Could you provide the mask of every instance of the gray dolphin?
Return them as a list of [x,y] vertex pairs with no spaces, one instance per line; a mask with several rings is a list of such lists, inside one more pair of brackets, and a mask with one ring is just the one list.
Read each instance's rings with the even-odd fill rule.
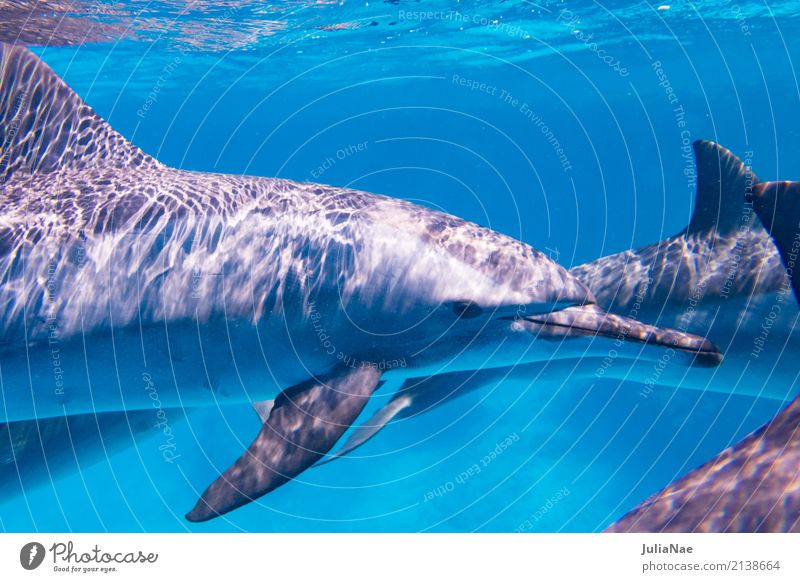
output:
[[[648,499],[606,529],[611,532],[800,532],[800,396],[797,396],[787,407],[761,428]],[[800,301],[800,279],[796,275],[800,253],[800,182],[780,182],[759,184],[753,193],[755,211],[774,238],[786,268],[786,277],[793,287],[795,300]]]
[[784,400],[794,392],[796,370],[784,356],[789,350],[800,350],[800,336],[794,331],[800,312],[792,298],[779,252],[748,199],[760,182],[750,168],[729,151],[713,142],[699,141],[694,144],[697,181],[695,209],[688,227],[675,236],[648,246],[603,257],[572,269],[571,273],[590,288],[600,307],[613,313],[706,336],[722,348],[727,357],[720,368],[712,370],[693,369],[689,371],[666,358],[655,366],[619,359],[614,348],[599,358],[589,354],[577,361],[566,360],[522,364],[514,367],[456,372],[406,380],[391,401],[350,435],[344,445],[324,462],[343,456],[364,444],[391,421],[415,416],[464,394],[511,379],[539,384],[569,378],[590,380],[608,378],[640,383],[645,395],[659,385],[740,394]]
[[[34,488],[54,481],[62,477],[85,469],[134,444],[137,437],[157,434],[157,422],[156,411],[138,410],[53,417],[0,424],[0,501],[30,492]],[[170,410],[171,417],[177,422],[183,411],[179,410]]]
[[[719,351],[705,338],[654,327],[601,311],[592,293],[576,277],[527,245],[478,225],[400,200],[362,192],[283,180],[190,172],[170,168],[149,157],[107,125],[37,57],[23,48],[0,45],[0,276],[2,422],[98,412],[148,409],[156,398],[165,408],[275,399],[260,409],[267,419],[250,448],[206,490],[186,519],[201,522],[235,509],[287,482],[327,453],[362,410],[371,394],[386,379],[604,353],[623,327],[629,331],[619,352],[630,361],[655,360],[666,351],[678,355],[683,364],[714,367],[722,360]],[[535,341],[538,333],[570,342]]]

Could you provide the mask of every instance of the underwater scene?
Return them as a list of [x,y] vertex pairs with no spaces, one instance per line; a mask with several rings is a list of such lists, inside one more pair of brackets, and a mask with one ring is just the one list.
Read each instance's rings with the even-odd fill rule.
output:
[[[786,201],[800,178],[800,12],[789,0],[295,1],[0,1],[0,532],[452,532],[793,531],[800,529],[798,362],[797,301],[791,287],[800,209]],[[742,441],[773,419],[780,420],[768,440]],[[685,486],[662,507],[653,495],[675,483]],[[659,516],[628,513],[657,506]]]

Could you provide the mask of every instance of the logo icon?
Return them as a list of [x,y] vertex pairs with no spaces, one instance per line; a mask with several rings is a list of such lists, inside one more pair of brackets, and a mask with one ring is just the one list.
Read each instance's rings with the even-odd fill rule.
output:
[[33,570],[41,565],[45,557],[46,552],[44,546],[37,542],[30,542],[23,546],[20,552],[20,562],[23,568],[27,570]]

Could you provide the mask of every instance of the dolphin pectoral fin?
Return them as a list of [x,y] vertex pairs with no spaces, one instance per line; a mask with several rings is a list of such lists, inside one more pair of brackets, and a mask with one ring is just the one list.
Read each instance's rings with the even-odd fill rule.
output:
[[262,424],[267,422],[269,418],[270,413],[273,408],[275,404],[275,400],[263,400],[265,401],[254,402],[253,407],[258,416],[261,420]]
[[320,466],[347,455],[366,443],[379,432],[392,420],[399,414],[413,404],[412,398],[406,394],[401,396],[394,398],[387,404],[376,412],[370,419],[356,429],[339,450],[324,460],[319,462],[316,466]]
[[723,234],[741,228],[746,194],[751,191],[758,180],[754,173],[736,156],[730,151],[711,141],[699,140],[694,142],[693,147],[697,169],[697,179],[695,209],[685,233],[688,234],[713,230]]
[[215,481],[208,487],[192,510],[186,515],[186,519],[193,522],[205,521],[221,515],[248,503],[294,478],[326,454],[357,417],[378,385],[381,373],[376,367],[367,365],[356,368],[342,366],[326,377],[313,379],[286,390],[277,397],[267,420],[256,438],[245,453]]
[[633,319],[606,312],[594,305],[564,309],[544,316],[531,316],[520,320],[519,324],[542,339],[559,339],[582,336],[598,336],[653,345],[675,350],[688,357],[685,364],[701,367],[715,367],[722,362],[722,354],[713,343],[704,338],[676,330],[648,325]]
[[796,299],[800,302],[800,277],[793,277],[798,267],[798,256],[800,252],[800,182],[767,182],[758,185],[754,190],[753,204],[757,215],[771,235],[779,251],[792,286]]
[[489,369],[448,372],[431,376],[406,379],[389,402],[375,413],[372,417],[353,432],[339,450],[316,465],[317,467],[350,454],[373,438],[393,420],[401,418],[407,418],[421,414],[452,401],[460,396],[485,387],[493,382],[502,382],[510,373],[511,368],[493,368]]

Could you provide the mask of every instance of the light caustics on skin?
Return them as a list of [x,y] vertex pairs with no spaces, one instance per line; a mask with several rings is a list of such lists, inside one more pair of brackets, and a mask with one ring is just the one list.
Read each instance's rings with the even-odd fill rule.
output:
[[[744,439],[649,498],[609,527],[609,532],[800,532],[800,395],[771,420]],[[794,290],[793,301],[800,300],[800,288],[796,274],[800,252],[800,183],[794,182],[762,183],[748,193],[758,217],[773,237]],[[798,353],[795,346],[791,354]]]
[[[799,350],[794,329],[798,313],[798,288],[796,273],[800,256],[800,182],[759,183],[752,171],[728,151],[707,141],[694,144],[698,168],[698,189],[695,213],[686,231],[659,244],[606,257],[571,270],[594,291],[599,304],[612,311],[667,323],[707,335],[726,346],[726,359],[714,375],[723,392],[736,384],[735,379],[754,394],[782,398],[795,392],[797,369],[790,356]],[[758,430],[641,503],[606,529],[610,532],[800,532],[800,395]],[[512,379],[525,380],[543,373],[542,368],[528,364],[514,368],[471,371],[408,380],[389,403],[355,431],[329,461],[348,454],[369,440],[391,421],[418,415],[471,391]],[[765,362],[747,381],[741,381],[742,368],[755,354]],[[680,375],[680,387],[715,390],[714,384],[692,384],[693,376]],[[766,321],[771,335],[765,345],[757,343]],[[624,367],[621,377],[630,380],[630,370]],[[772,392],[763,393],[765,377]],[[662,372],[659,381],[668,382],[670,377]],[[613,375],[606,366],[602,373]]]
[[[71,414],[146,409],[151,406],[143,381],[154,387],[165,407],[276,399],[259,435],[244,455],[208,489],[188,518],[197,521],[213,518],[261,496],[305,470],[330,450],[384,379],[539,361],[605,353],[623,326],[627,331],[623,350],[630,359],[655,359],[666,351],[681,354],[684,365],[717,366],[722,356],[708,340],[682,332],[658,329],[627,318],[605,315],[586,286],[563,268],[526,244],[464,220],[396,199],[351,190],[282,180],[189,172],[166,167],[137,149],[92,112],[44,63],[25,49],[4,45],[1,50],[0,121],[3,157],[0,163],[0,304],[4,305],[2,363],[5,421]],[[59,374],[54,375],[54,344],[57,348]],[[538,341],[539,334],[569,341]],[[331,342],[321,342],[320,325]]]

